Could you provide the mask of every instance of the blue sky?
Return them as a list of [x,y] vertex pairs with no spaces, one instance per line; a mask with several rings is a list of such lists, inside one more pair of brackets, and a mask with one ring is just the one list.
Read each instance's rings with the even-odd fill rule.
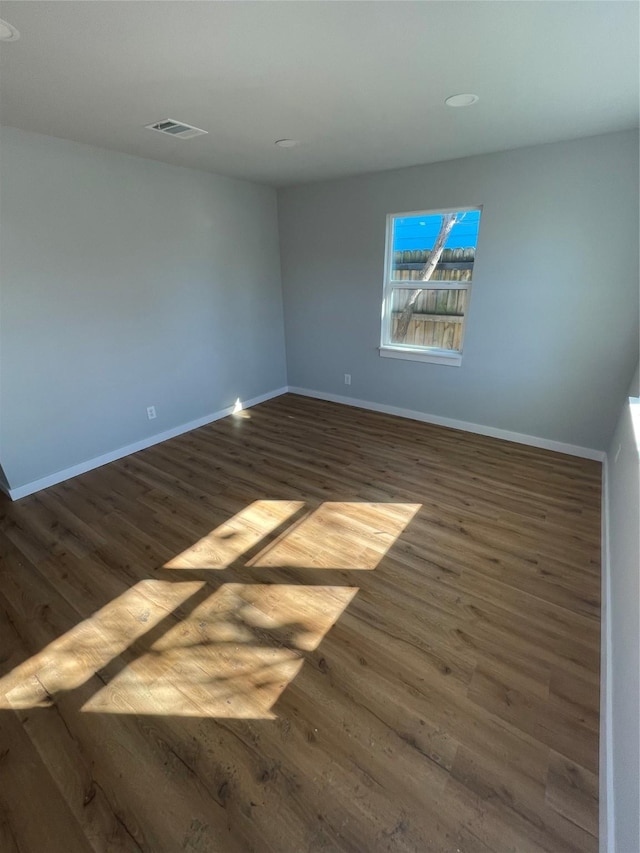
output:
[[[393,250],[426,249],[432,249],[440,229],[442,214],[432,214],[398,218],[395,221]],[[480,210],[466,211],[463,219],[454,226],[445,245],[446,248],[463,248],[477,245],[477,241],[480,217]]]

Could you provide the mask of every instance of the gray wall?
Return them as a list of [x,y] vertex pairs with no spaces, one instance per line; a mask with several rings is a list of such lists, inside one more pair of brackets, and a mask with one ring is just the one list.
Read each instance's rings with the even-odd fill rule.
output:
[[[610,599],[608,616],[611,636],[611,658],[606,665],[610,667],[613,749],[612,753],[613,775],[615,846],[617,853],[640,850],[640,456],[640,435],[634,432],[630,403],[624,404],[608,453],[608,518]],[[635,396],[640,395],[640,385],[637,373],[629,393]],[[634,404],[637,421],[636,431],[640,426],[640,401]]]
[[[342,180],[282,189],[278,196],[289,385],[337,394],[597,449],[607,448],[621,400],[638,357],[638,133],[626,132]],[[472,205],[484,205],[461,368],[381,358],[378,353],[386,213]],[[352,387],[343,386],[343,373],[352,373]]]
[[[0,159],[1,391],[1,463],[13,488],[224,408],[240,397],[245,400],[285,385],[286,377],[275,191],[265,187],[3,127]],[[157,420],[147,421],[146,406],[157,406]]]

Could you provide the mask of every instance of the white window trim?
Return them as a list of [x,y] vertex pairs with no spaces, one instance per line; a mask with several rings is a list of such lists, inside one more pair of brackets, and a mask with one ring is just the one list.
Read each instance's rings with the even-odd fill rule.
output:
[[[381,322],[381,334],[379,351],[380,357],[435,363],[448,366],[461,366],[467,317],[471,299],[472,282],[434,281],[425,282],[415,281],[396,281],[391,279],[391,272],[393,261],[393,229],[394,219],[422,215],[426,216],[453,212],[482,211],[482,205],[475,205],[387,214],[385,245],[385,258],[383,284],[383,296]],[[390,342],[391,304],[393,289],[399,287],[406,289],[418,289],[463,290],[467,291],[467,306],[463,324],[461,347],[460,351],[444,350],[434,347],[422,347],[393,344]]]
[[381,357],[436,363],[451,366],[461,366],[462,360],[462,352],[438,349],[434,347],[430,348],[403,347],[387,345],[381,345],[379,348],[379,353]]

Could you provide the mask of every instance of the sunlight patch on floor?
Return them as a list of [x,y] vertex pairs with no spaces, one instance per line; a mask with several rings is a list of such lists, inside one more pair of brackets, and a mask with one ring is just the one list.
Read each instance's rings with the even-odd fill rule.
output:
[[[98,688],[81,708],[89,712],[255,719],[274,719],[274,704],[301,669],[306,654],[313,653],[359,591],[357,586],[305,583],[303,574],[292,584],[288,580],[294,570],[316,569],[349,571],[374,570],[422,506],[418,504],[349,502],[325,502],[305,515],[306,501],[256,500],[165,564],[164,569],[177,569],[175,580],[143,579],[0,680],[0,708],[20,709],[52,706],[58,694],[75,690],[99,672]],[[181,581],[180,569],[229,569],[232,579],[216,588],[201,580]],[[250,582],[251,569],[273,569],[275,583]],[[285,570],[287,582],[276,582],[276,569]],[[215,584],[223,579],[216,573],[210,577]],[[240,571],[243,582],[235,582]]]
[[248,565],[256,568],[277,567],[302,567],[341,570],[373,570],[398,538],[422,505],[418,504],[344,502],[325,502],[292,530],[254,559],[249,561]]
[[269,719],[275,717],[271,710],[282,692],[298,673],[304,661],[303,652],[315,649],[358,592],[358,588],[346,587],[227,583],[194,609],[190,615],[163,634],[149,649],[118,674],[83,706],[83,710],[104,713],[163,714],[245,719]]
[[202,581],[176,582],[149,579],[141,581],[110,602],[86,620],[80,623],[13,670],[0,681],[0,708],[25,708],[51,705],[53,694],[79,687],[141,637],[147,633],[205,585]]
[[165,564],[165,568],[176,569],[190,569],[205,568],[222,570],[229,567],[247,551],[259,544],[264,538],[290,519],[305,506],[305,501],[289,501],[259,500],[254,502]]

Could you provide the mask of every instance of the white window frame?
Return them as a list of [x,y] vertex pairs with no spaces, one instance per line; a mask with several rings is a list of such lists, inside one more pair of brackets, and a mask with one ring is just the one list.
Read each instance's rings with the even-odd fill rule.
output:
[[[460,366],[462,361],[464,338],[471,297],[472,281],[463,282],[432,280],[427,282],[406,280],[398,281],[392,279],[394,221],[399,218],[438,215],[457,212],[480,211],[482,218],[482,205],[475,205],[387,214],[383,296],[381,320],[381,334],[379,354],[383,357],[434,363],[451,366]],[[467,291],[466,309],[463,317],[461,347],[459,351],[407,344],[391,343],[391,308],[394,289],[449,290],[463,290]]]

